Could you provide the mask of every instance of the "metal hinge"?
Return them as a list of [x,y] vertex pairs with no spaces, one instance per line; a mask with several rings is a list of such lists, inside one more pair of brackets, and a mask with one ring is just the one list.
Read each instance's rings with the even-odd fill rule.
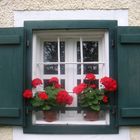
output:
[[28,108],[26,108],[26,113],[25,111],[26,115],[27,115],[32,112],[32,110]]
[[115,45],[115,40],[112,40],[111,43],[111,45],[114,49]]
[[26,42],[26,46],[29,47],[30,45],[30,41],[28,39]]
[[29,113],[29,109],[27,108],[25,113],[26,113],[27,116]]
[[116,106],[112,106],[111,111],[111,112],[114,116],[116,113],[117,107]]

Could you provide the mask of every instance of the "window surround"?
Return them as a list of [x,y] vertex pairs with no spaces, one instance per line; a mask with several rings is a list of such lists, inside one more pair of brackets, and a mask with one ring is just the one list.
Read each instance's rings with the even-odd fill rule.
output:
[[[64,29],[67,30],[94,29],[104,29],[108,31],[109,35],[109,56],[110,62],[109,66],[110,72],[110,76],[115,78],[115,73],[116,67],[114,62],[115,60],[115,50],[114,45],[116,44],[113,44],[115,39],[115,27],[117,27],[117,21],[101,20],[103,21],[97,20],[86,21],[84,20],[77,21],[75,20],[67,20],[65,21],[29,21],[25,22],[24,27],[26,31],[27,39],[27,46],[26,50],[27,54],[26,59],[27,66],[26,81],[26,88],[31,88],[32,72],[32,67],[31,69],[32,63],[32,36],[34,31],[45,30],[60,30]],[[53,134],[51,133],[62,134],[91,134],[112,133],[118,133],[118,127],[115,127],[115,124],[116,116],[114,113],[116,107],[115,104],[114,99],[116,95],[117,94],[113,95],[111,100],[113,100],[112,105],[109,107],[111,111],[110,116],[110,125],[108,126],[105,125],[101,126],[96,125],[96,126],[83,125],[77,126],[79,125],[61,125],[63,126],[56,125],[50,126],[52,125],[46,126],[42,125],[40,126],[32,125],[32,116],[29,112],[26,117],[27,122],[27,126],[24,130],[25,133],[36,133],[34,132],[41,133],[46,133]]]

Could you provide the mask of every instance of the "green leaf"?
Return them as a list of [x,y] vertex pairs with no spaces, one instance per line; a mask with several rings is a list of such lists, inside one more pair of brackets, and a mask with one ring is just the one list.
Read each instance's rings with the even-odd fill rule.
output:
[[97,111],[101,110],[100,109],[100,106],[98,105],[93,106],[95,105],[91,106],[91,109]]
[[51,108],[51,107],[47,105],[42,108],[44,110],[50,110]]
[[103,98],[103,96],[98,96],[98,100],[102,100]]
[[92,101],[92,104],[98,104],[98,100],[96,99]]

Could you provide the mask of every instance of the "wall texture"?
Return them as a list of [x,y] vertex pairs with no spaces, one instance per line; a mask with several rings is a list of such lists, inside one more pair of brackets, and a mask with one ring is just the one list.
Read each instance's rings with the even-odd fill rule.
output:
[[129,25],[133,25],[135,26],[140,25],[140,4],[140,0],[99,0],[70,0],[66,2],[66,0],[40,0],[42,1],[36,0],[0,0],[0,26],[3,27],[9,27],[13,26],[14,20],[13,15],[14,17],[13,11],[22,10],[61,10],[65,10],[70,9],[68,10],[94,9],[128,9],[129,13]]
[[[140,26],[140,0],[95,0],[67,0],[69,1],[63,0],[18,0],[0,0],[0,27],[13,27],[14,25],[14,11],[22,11],[27,10],[25,11],[36,10],[73,10],[92,9],[102,10],[117,9],[127,9],[129,14],[128,21],[130,26]],[[8,127],[0,126],[0,140],[12,140],[12,127]],[[140,127],[131,127],[130,130],[130,136],[131,140],[140,140]]]

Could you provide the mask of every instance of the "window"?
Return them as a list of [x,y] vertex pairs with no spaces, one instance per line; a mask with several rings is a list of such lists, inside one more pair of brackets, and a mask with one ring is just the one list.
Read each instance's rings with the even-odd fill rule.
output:
[[[139,101],[140,91],[139,85],[140,81],[139,71],[140,67],[139,62],[139,54],[140,34],[139,36],[140,28],[138,27],[117,27],[117,21],[35,21],[27,21],[24,28],[9,28],[1,29],[0,36],[1,67],[0,74],[3,80],[1,82],[1,91],[0,120],[0,124],[9,125],[19,125],[23,126],[24,133],[67,134],[109,134],[118,133],[118,129],[119,125],[140,125]],[[74,79],[82,80],[86,72],[83,71],[95,70],[96,75],[99,79],[101,75],[108,74],[112,77],[118,77],[118,94],[110,94],[111,100],[109,106],[105,106],[103,116],[108,116],[95,123],[86,123],[77,118],[82,115],[81,114],[77,107],[77,100],[75,97],[75,102],[73,106],[68,106],[66,111],[61,113],[61,117],[67,121],[63,122],[60,119],[58,123],[49,124],[43,123],[40,118],[40,114],[32,112],[27,106],[23,106],[22,91],[26,88],[31,89],[31,81],[34,76],[42,76],[42,79],[47,80],[46,75],[51,76],[50,68],[53,70],[54,75],[59,76],[61,80],[66,80],[62,82],[67,89],[66,81],[68,77],[69,70],[65,69],[69,66],[72,66],[72,74],[76,74]],[[91,46],[90,50],[95,47],[96,57],[88,57],[84,62],[84,57],[87,56],[83,51],[89,43]],[[55,61],[50,57],[53,55],[46,55],[45,50],[52,46],[57,48]],[[67,55],[69,59],[69,54],[67,49],[76,49],[79,51],[73,51],[70,61],[66,60]],[[60,52],[65,52],[62,58],[57,56]],[[77,121],[71,121],[71,117],[79,120]],[[61,32],[66,35],[62,38]],[[117,30],[117,39],[115,38],[116,34],[116,28]],[[91,53],[87,49],[86,52]],[[2,61],[4,57],[6,61]],[[114,42],[116,41],[117,47]],[[63,69],[60,68],[61,64]],[[49,63],[48,60],[52,60]],[[75,123],[79,121],[79,123]],[[76,45],[69,45],[74,44]]]
[[97,79],[95,84],[100,87],[99,81],[101,77],[106,76],[104,75],[110,76],[114,75],[114,50],[112,46],[112,42],[114,38],[114,34],[113,30],[116,25],[116,21],[105,21],[101,22],[97,21],[54,21],[56,22],[49,21],[45,22],[25,22],[25,26],[27,33],[27,45],[32,46],[27,48],[27,66],[32,69],[27,69],[27,86],[31,89],[31,80],[37,77],[41,77],[44,82],[42,89],[47,85],[48,79],[54,76],[58,77],[60,80],[60,82],[67,91],[74,97],[74,101],[72,105],[66,107],[64,111],[60,111],[59,117],[58,121],[53,122],[46,122],[42,119],[42,115],[41,111],[29,113],[29,108],[27,108],[27,127],[23,128],[25,133],[36,133],[76,134],[110,133],[116,133],[119,131],[115,126],[116,117],[114,113],[115,109],[114,95],[111,95],[112,100],[108,106],[104,106],[100,114],[100,119],[97,121],[85,121],[83,118],[84,113],[80,108],[78,104],[78,100],[76,95],[72,93],[72,88],[83,81],[86,73],[91,72],[95,74]]
[[[104,76],[109,76],[109,49],[108,30],[71,30],[69,31],[63,30],[58,31],[35,31],[33,34],[33,63],[32,70],[33,68],[32,78],[40,77],[44,81],[44,85],[42,88],[46,87],[49,79],[53,76],[58,77],[62,86],[67,90],[69,94],[73,96],[74,100],[73,105],[67,106],[67,110],[64,112],[60,112],[58,121],[54,122],[54,124],[70,124],[81,125],[79,124],[88,125],[86,124],[95,125],[95,124],[102,125],[109,125],[110,121],[109,120],[109,116],[108,112],[103,111],[100,113],[100,117],[99,121],[85,121],[83,118],[83,111],[78,112],[78,102],[77,95],[74,94],[72,89],[78,84],[83,82],[86,73],[94,73],[97,79],[95,83],[100,88],[99,82],[100,78]],[[41,111],[33,114],[33,124],[53,124],[44,121],[42,115]]]

